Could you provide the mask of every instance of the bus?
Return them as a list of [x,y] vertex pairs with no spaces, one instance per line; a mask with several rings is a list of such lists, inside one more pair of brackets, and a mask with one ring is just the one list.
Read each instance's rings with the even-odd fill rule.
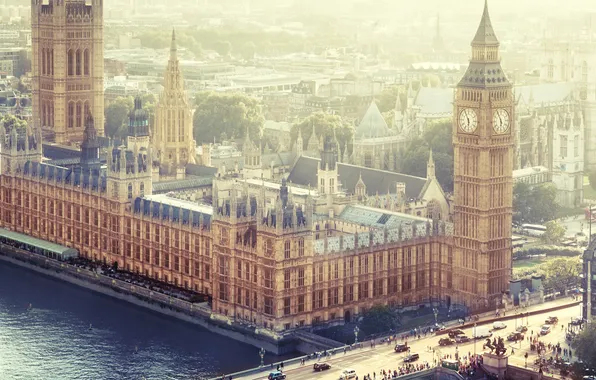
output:
[[546,226],[542,225],[527,224],[523,224],[521,227],[523,233],[529,236],[538,237],[543,236],[546,231]]
[[523,248],[524,244],[527,242],[527,238],[522,236],[514,235],[512,235],[512,248],[514,249],[519,248]]

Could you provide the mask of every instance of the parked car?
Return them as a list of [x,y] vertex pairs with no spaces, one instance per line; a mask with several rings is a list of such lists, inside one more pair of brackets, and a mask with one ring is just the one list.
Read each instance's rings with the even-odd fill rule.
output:
[[464,343],[471,341],[471,340],[468,336],[464,335],[457,335],[455,338],[455,342],[459,344]]
[[270,373],[268,377],[268,380],[284,380],[286,379],[286,375],[280,371],[274,371]]
[[454,338],[459,335],[463,335],[464,333],[463,331],[459,329],[454,329],[456,330],[451,330],[448,332],[448,336],[451,338]]
[[327,370],[331,368],[331,365],[327,363],[315,363],[313,367],[313,370],[317,372]]
[[356,371],[352,369],[345,369],[341,374],[339,378],[340,380],[344,380],[355,379],[357,376]]
[[527,332],[528,328],[527,326],[523,325],[521,326],[519,326],[516,328],[516,332],[524,333]]
[[550,333],[552,328],[551,327],[550,325],[546,324],[542,326],[540,332],[541,335],[546,335]]
[[493,330],[499,330],[504,329],[508,326],[503,322],[498,321],[493,323]]
[[578,326],[583,324],[583,318],[581,317],[576,317],[571,319],[571,325]]
[[409,363],[416,361],[419,359],[419,354],[415,353],[411,354],[409,354],[404,360],[404,362]]
[[550,316],[546,319],[545,323],[548,324],[554,324],[558,323],[558,317],[554,316]]
[[435,331],[441,331],[446,329],[446,326],[443,324],[437,324],[437,323],[431,328]]
[[394,349],[396,353],[397,351],[398,353],[407,351],[408,349],[408,347],[406,343],[399,343],[397,344],[396,345]]
[[439,340],[439,345],[442,346],[447,346],[452,345],[456,342],[452,339],[448,338],[443,338]]
[[510,333],[507,338],[508,341],[512,341],[516,342],[524,339],[524,334],[519,332],[512,332],[514,333]]

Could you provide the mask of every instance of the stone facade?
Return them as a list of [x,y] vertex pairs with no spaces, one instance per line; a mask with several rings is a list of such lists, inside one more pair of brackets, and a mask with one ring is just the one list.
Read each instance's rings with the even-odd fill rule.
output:
[[103,135],[104,119],[103,77],[104,73],[103,50],[103,0],[79,0],[65,1],[51,0],[45,1],[33,0],[31,5],[32,15],[32,56],[33,120],[38,121],[44,130],[44,135],[58,143],[77,142],[82,141],[86,114],[91,113],[96,122],[99,135]]

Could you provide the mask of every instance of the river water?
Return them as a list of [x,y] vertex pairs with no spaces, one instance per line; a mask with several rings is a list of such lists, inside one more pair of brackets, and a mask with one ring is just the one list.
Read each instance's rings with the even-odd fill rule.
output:
[[[257,348],[220,336],[200,327],[163,316],[123,302],[36,273],[19,267],[0,262],[0,380],[59,380],[82,379],[86,380],[133,379],[159,380],[176,379],[204,379],[257,366],[260,361]],[[265,362],[281,359],[266,354]]]

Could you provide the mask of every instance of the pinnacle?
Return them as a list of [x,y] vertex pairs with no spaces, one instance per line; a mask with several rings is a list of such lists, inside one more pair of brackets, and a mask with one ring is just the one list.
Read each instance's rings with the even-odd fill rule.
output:
[[475,36],[472,42],[474,44],[498,44],[499,42],[493,29],[488,8],[488,0],[485,0],[484,11],[478,28]]

